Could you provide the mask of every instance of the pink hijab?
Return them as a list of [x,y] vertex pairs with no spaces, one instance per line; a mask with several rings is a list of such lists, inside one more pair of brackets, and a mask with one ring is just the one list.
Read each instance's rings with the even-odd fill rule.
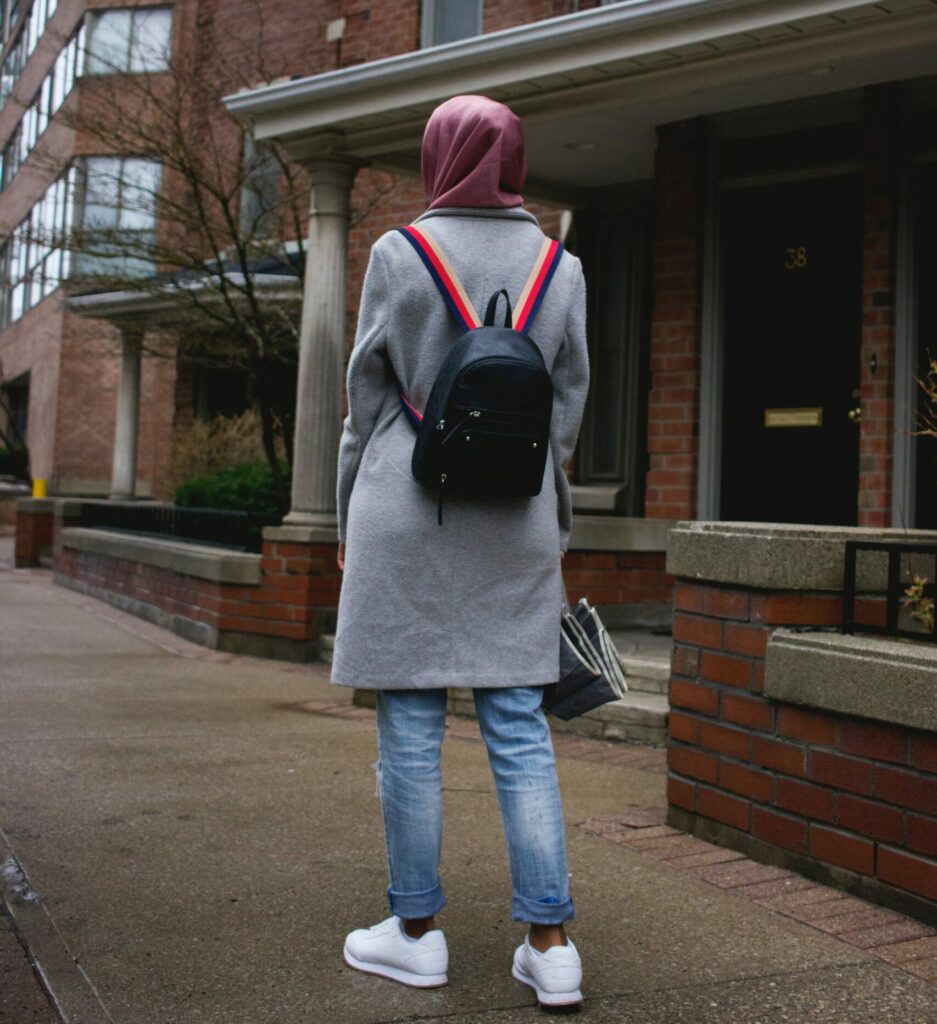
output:
[[518,206],[524,202],[520,192],[527,174],[523,132],[520,120],[506,105],[482,96],[462,95],[449,99],[434,110],[427,123],[422,144],[422,174],[430,209],[441,207],[481,207],[502,208]]

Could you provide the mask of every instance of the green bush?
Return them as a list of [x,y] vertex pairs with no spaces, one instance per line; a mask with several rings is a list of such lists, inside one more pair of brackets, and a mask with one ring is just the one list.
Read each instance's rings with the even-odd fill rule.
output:
[[0,448],[0,476],[10,476],[23,480],[28,479],[28,452],[22,448]]
[[[237,465],[185,481],[175,490],[174,501],[177,506],[248,511],[263,515],[278,516],[284,512],[278,501],[271,468],[266,462],[251,462]],[[287,468],[284,464],[283,471],[287,474]]]

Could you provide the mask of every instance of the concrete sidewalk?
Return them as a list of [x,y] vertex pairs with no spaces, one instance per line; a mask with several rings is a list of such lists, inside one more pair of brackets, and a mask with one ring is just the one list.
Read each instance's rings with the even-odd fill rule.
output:
[[[340,960],[344,933],[386,917],[384,852],[375,784],[373,715],[348,704],[349,694],[328,685],[325,669],[260,661],[201,649],[113,609],[53,585],[46,571],[13,571],[0,565],[0,819],[4,890],[19,932],[69,1022],[136,1024],[440,1021],[497,1024],[543,1019],[528,991],[510,979],[510,956],[523,930],[510,920],[510,886],[494,790],[474,723],[454,719],[444,751],[447,825],[443,873],[450,905],[442,915],[451,951],[450,985],[423,993],[348,970]],[[700,855],[699,847],[672,861],[652,855],[655,838],[674,840],[659,824],[665,779],[661,752],[563,737],[556,742],[567,813],[573,891],[579,918],[571,930],[585,957],[585,1020],[611,1022],[920,1024],[937,1020],[934,985],[880,956],[744,896],[754,883],[798,888],[796,875],[760,876],[737,864],[734,884],[708,879],[677,862]],[[0,1020],[13,1024],[54,1019],[36,1001],[35,979],[14,947],[5,962]]]

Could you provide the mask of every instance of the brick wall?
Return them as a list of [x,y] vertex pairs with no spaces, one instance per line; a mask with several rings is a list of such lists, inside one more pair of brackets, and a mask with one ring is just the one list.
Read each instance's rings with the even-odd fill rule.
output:
[[53,507],[51,502],[26,500],[17,503],[15,513],[15,529],[14,556],[16,568],[38,566],[42,557],[51,555],[53,542]]
[[[668,797],[672,808],[729,828],[725,841],[742,847],[747,836],[797,857],[799,866],[823,865],[845,870],[852,879],[937,902],[937,735],[773,701],[763,695],[765,653],[769,634],[774,626],[836,626],[841,616],[841,597],[827,593],[768,592],[677,581],[674,593],[674,650],[672,663]],[[880,607],[872,602],[860,613],[867,618]]]
[[[900,122],[899,93],[896,86],[884,86],[867,90],[865,97],[865,163],[862,291],[861,394],[859,489],[858,525],[885,527],[891,525],[892,434],[894,414],[893,389],[895,347],[895,251],[897,188],[897,135]],[[872,368],[873,356],[877,367]]]
[[701,186],[704,154],[702,125],[699,121],[684,121],[659,127],[655,177],[656,209],[652,272],[654,299],[651,321],[650,363],[651,385],[648,401],[648,438],[649,468],[646,480],[645,515],[650,518],[686,519],[695,517],[699,388],[700,280]]
[[569,601],[572,606],[583,596],[599,606],[611,604],[667,604],[671,599],[673,580],[665,571],[665,552],[570,551],[563,560],[563,575]]
[[[76,582],[92,589],[96,596],[131,599],[193,622],[213,627],[221,635],[217,646],[227,649],[250,649],[236,642],[239,637],[268,637],[302,646],[317,640],[324,628],[328,628],[338,601],[341,576],[336,564],[337,544],[305,544],[265,541],[260,564],[263,575],[260,585],[246,585],[214,582],[129,560],[57,546],[54,567],[58,578]],[[289,651],[289,643],[279,651]]]

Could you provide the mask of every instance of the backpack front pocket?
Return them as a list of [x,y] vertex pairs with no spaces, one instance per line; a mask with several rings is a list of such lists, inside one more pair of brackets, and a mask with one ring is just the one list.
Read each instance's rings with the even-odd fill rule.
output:
[[493,496],[516,497],[537,495],[541,490],[546,458],[547,440],[541,436],[527,432],[509,433],[486,429],[481,424],[474,426],[470,424],[462,424],[448,435],[442,445],[441,461],[447,476],[446,486],[453,490]]

